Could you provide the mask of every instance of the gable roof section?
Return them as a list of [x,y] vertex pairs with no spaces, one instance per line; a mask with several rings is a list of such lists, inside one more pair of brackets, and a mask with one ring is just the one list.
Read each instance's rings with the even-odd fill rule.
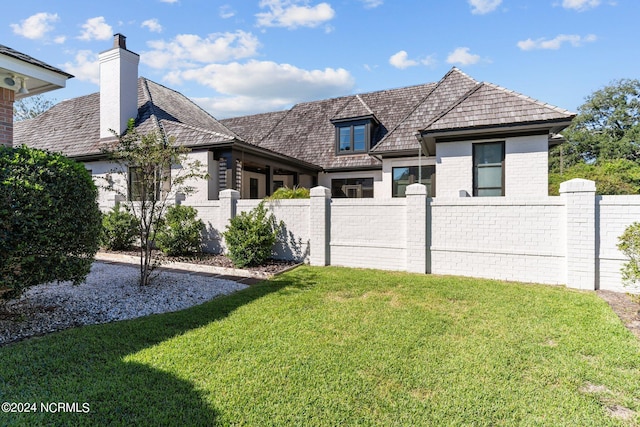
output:
[[[70,157],[79,158],[100,156],[103,145],[100,141],[100,123],[99,92],[60,102],[36,118],[15,123],[14,128],[14,145],[25,144],[32,147],[60,153]],[[136,120],[136,129],[142,133],[157,131],[176,137],[177,142],[190,147],[230,142],[239,137],[183,95],[145,78],[138,78],[138,116]]]
[[237,133],[243,139],[261,147],[320,166],[325,169],[358,168],[379,168],[381,164],[379,160],[365,154],[347,155],[336,155],[335,138],[335,127],[331,121],[370,116],[374,117],[380,123],[373,138],[374,145],[388,133],[388,128],[393,128],[435,87],[434,83],[380,91],[297,104],[287,111],[262,114],[222,120],[221,122]]
[[544,103],[518,93],[490,83],[481,83],[472,89],[449,108],[426,124],[421,130],[422,134],[492,128],[498,127],[532,125],[539,124],[552,127],[555,122],[565,127],[572,120],[575,114],[566,110]]
[[62,75],[68,78],[72,78],[74,76],[59,69],[23,53],[6,46],[0,44],[0,54],[12,57],[19,60],[24,62]]
[[418,130],[453,104],[471,89],[477,86],[479,83],[458,69],[454,67],[436,84],[431,85],[431,90],[420,100],[414,104],[414,109],[405,116],[383,139],[371,152],[374,154],[418,149],[418,141],[415,136]]

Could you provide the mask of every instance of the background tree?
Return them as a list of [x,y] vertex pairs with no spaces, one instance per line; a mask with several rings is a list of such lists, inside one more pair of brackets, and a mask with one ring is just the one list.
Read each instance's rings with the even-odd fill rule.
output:
[[152,250],[155,246],[156,232],[168,207],[174,203],[177,193],[187,195],[193,193],[194,188],[187,184],[196,179],[206,179],[207,175],[202,172],[202,164],[197,161],[189,161],[188,154],[190,149],[176,144],[175,138],[168,138],[157,132],[141,134],[136,131],[133,120],[130,120],[127,131],[118,137],[118,142],[107,153],[118,166],[112,173],[121,177],[121,179],[108,178],[105,188],[114,191],[129,202],[128,206],[138,220],[138,234],[140,242],[140,284],[144,286],[150,283],[152,271],[160,262],[153,258]]
[[48,99],[42,95],[36,95],[20,99],[14,102],[14,121],[20,121],[34,118],[45,112],[55,105],[55,100]]
[[[640,79],[622,79],[613,82],[588,96],[585,101],[578,109],[578,113],[571,126],[562,132],[568,142],[551,149],[549,158],[550,184],[557,180],[563,181],[575,177],[592,179],[601,184],[600,194],[622,194],[637,193],[639,188],[637,163],[640,159]],[[619,163],[620,159],[627,160],[629,163]]]
[[26,287],[53,281],[71,281],[75,284],[81,283],[88,274],[96,252],[101,228],[101,214],[97,204],[97,190],[90,175],[83,165],[60,155],[23,147],[16,148],[0,147],[0,287],[4,297],[18,295]]

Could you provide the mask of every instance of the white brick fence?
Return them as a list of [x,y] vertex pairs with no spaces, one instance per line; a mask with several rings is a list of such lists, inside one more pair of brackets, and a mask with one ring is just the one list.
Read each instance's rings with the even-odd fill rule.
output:
[[[594,182],[575,178],[560,185],[561,196],[530,199],[504,198],[427,198],[425,187],[419,184],[409,186],[405,198],[383,199],[331,199],[329,190],[323,187],[312,188],[310,200],[282,200],[267,202],[268,207],[285,225],[280,242],[275,249],[275,258],[304,260],[313,265],[334,265],[439,274],[446,274],[552,284],[561,284],[580,289],[603,289],[639,293],[639,288],[622,287],[620,268],[626,260],[617,249],[618,238],[629,224],[640,219],[640,196],[596,196]],[[195,207],[208,227],[208,251],[218,252],[225,249],[220,234],[234,215],[258,206],[259,200],[239,200],[238,191],[226,190],[221,192],[219,201],[187,201],[182,203]]]

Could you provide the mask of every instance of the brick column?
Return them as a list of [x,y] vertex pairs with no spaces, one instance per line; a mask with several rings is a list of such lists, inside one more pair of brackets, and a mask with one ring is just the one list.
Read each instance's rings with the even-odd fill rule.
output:
[[406,190],[406,267],[408,272],[419,273],[427,273],[427,189],[425,185],[417,183],[409,185]]
[[583,179],[573,179],[560,184],[560,194],[565,202],[566,266],[566,287],[588,290],[596,290],[596,221],[595,182]]
[[310,264],[316,266],[323,266],[330,265],[330,213],[331,193],[329,189],[325,187],[319,186],[311,189],[310,194]]
[[[228,224],[230,224],[230,220],[236,216],[237,208],[237,202],[240,198],[240,194],[237,190],[227,189],[219,192],[220,209],[218,223],[220,226],[220,231],[221,233],[225,231]],[[220,235],[220,245],[224,253],[226,250],[226,246],[223,238]]]
[[15,92],[12,90],[4,88],[0,88],[0,146],[5,146],[12,147],[13,143],[13,106],[15,98]]

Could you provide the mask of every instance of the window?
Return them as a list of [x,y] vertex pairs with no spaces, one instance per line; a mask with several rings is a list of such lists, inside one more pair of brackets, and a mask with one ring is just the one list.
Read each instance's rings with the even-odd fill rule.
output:
[[331,182],[331,190],[333,198],[373,198],[373,178],[351,178],[349,179],[333,179]]
[[[406,188],[411,184],[418,183],[419,179],[419,166],[409,166],[405,167],[396,167],[392,168],[392,197],[405,197]],[[435,166],[422,166],[421,183],[427,186],[427,195],[432,198],[435,194]]]
[[259,192],[258,188],[259,184],[259,180],[256,178],[250,178],[249,186],[250,192],[250,199],[257,199],[259,198],[258,194]]
[[370,149],[371,135],[371,120],[366,119],[353,122],[340,123],[336,125],[337,154],[344,154],[365,153]]
[[169,177],[168,172],[164,177],[160,170],[161,169],[156,169],[154,178],[152,183],[147,183],[146,189],[144,183],[145,180],[140,167],[129,167],[128,180],[128,195],[130,201],[134,201],[149,200],[158,200],[161,194],[162,182]]
[[473,144],[473,149],[473,190],[474,196],[504,196],[505,192],[504,179],[504,142],[496,142],[494,143]]

